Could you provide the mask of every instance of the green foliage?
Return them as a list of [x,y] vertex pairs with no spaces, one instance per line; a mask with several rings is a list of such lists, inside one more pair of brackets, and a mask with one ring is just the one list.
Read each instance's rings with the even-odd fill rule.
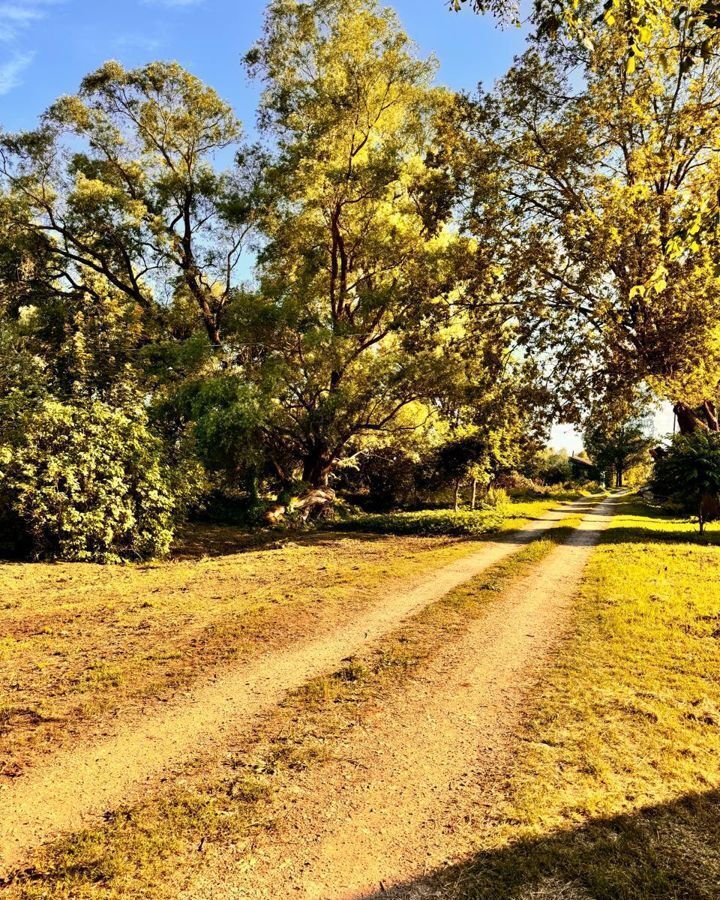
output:
[[622,422],[589,424],[584,431],[584,440],[585,448],[596,467],[609,478],[613,474],[617,488],[624,485],[624,476],[627,470],[650,459],[649,451],[656,442],[649,432],[650,424],[647,419],[637,418]]
[[80,405],[64,404],[49,400],[24,414],[14,442],[0,445],[0,526],[21,525],[21,537],[36,556],[61,558],[69,560],[106,562],[124,559],[145,559],[167,553],[172,536],[173,501],[167,486],[167,475],[161,463],[161,444],[149,433],[143,415],[115,410],[98,401]]
[[[243,341],[260,363],[251,376],[261,382],[272,373],[278,398],[268,422],[273,445],[289,448],[307,483],[321,485],[358,436],[416,427],[412,405],[435,396],[448,365],[443,324],[447,322],[448,295],[459,286],[457,275],[462,259],[473,255],[471,246],[450,227],[454,187],[445,152],[450,137],[443,127],[454,101],[449,94],[432,86],[434,63],[419,58],[393,12],[374,0],[312,0],[308,3],[276,1],[268,6],[263,37],[247,59],[251,72],[264,82],[260,120],[280,150],[267,171],[260,224],[267,238],[260,257],[261,301],[249,304]],[[437,183],[447,187],[438,203]],[[279,470],[286,461],[274,459]]]
[[720,432],[698,431],[688,435],[676,435],[668,449],[660,455],[656,462],[652,486],[656,494],[676,500],[686,509],[693,509],[699,514],[701,530],[705,519],[715,518],[717,514],[717,499],[720,495]]
[[213,347],[220,344],[224,313],[236,290],[235,274],[252,221],[253,163],[222,174],[213,167],[213,154],[239,144],[241,129],[233,112],[214,91],[176,63],[155,62],[131,71],[110,61],[84,79],[77,95],[60,98],[46,113],[37,132],[4,136],[0,142],[0,169],[8,185],[13,229],[28,242],[38,242],[55,267],[55,278],[93,298],[100,282],[100,292],[112,288],[143,309],[146,327],[156,325],[163,302],[173,290],[194,308],[194,315]]
[[[476,140],[469,181],[476,198],[469,224],[475,235],[497,248],[508,294],[517,306],[524,343],[549,361],[559,406],[578,417],[595,399],[630,394],[644,383],[662,398],[695,406],[715,397],[720,371],[720,342],[715,298],[719,290],[716,237],[700,231],[705,212],[717,208],[718,161],[714,149],[720,136],[720,111],[703,98],[716,95],[720,84],[716,53],[711,64],[686,67],[685,52],[700,0],[679,6],[660,0],[643,4],[611,3],[618,27],[599,27],[587,44],[536,41],[491,94],[469,109],[470,131]],[[656,9],[644,25],[642,64],[630,72],[625,64],[635,7],[642,5]],[[580,17],[602,11],[601,4],[574,4]],[[670,9],[679,15],[679,41]]]
[[556,451],[548,449],[537,453],[526,467],[526,474],[541,485],[552,486],[564,484],[572,480],[573,472],[567,451]]
[[493,508],[471,511],[429,510],[360,516],[336,523],[335,528],[340,530],[402,535],[440,535],[457,536],[486,534],[499,530],[504,517],[502,511]]
[[263,460],[261,427],[264,420],[261,400],[256,389],[237,373],[219,372],[186,380],[169,398],[158,405],[155,416],[169,429],[188,426],[188,437],[198,458],[210,469],[224,471],[230,474],[241,474],[249,468],[259,468]]

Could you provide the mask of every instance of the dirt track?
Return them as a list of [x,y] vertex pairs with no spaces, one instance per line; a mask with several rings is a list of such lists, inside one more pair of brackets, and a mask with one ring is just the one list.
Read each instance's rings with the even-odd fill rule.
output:
[[360,734],[336,750],[339,760],[331,771],[309,772],[297,789],[302,800],[287,806],[282,830],[254,851],[255,864],[250,870],[232,857],[232,850],[223,849],[210,858],[205,872],[182,897],[193,900],[297,897],[306,900],[346,900],[383,895],[415,900],[436,896],[421,882],[424,876],[472,851],[477,824],[492,799],[513,748],[513,736],[529,692],[537,682],[542,666],[567,629],[571,611],[589,555],[612,515],[612,500],[588,515],[567,543],[554,550],[531,574],[516,581],[503,599],[489,609],[460,642],[452,645]]
[[[119,724],[112,733],[51,758],[42,768],[0,789],[0,874],[18,864],[30,850],[61,832],[89,825],[104,812],[141,794],[144,786],[189,757],[220,746],[249,723],[255,715],[278,701],[285,693],[317,675],[335,668],[342,659],[397,627],[405,619],[498,562],[572,512],[586,509],[583,503],[563,507],[508,538],[484,543],[481,549],[408,586],[407,591],[383,597],[365,614],[320,641],[292,646],[280,653],[273,653],[248,666],[222,673],[174,703],[147,708],[142,719]],[[571,546],[576,550],[583,546],[575,541]],[[534,601],[543,606],[543,595]]]

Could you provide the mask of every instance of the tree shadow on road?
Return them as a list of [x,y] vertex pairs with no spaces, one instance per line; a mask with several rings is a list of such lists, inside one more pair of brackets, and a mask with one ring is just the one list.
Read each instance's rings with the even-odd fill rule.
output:
[[367,900],[418,900],[428,898],[445,898],[449,900],[572,900],[715,900],[720,897],[720,790],[688,795],[669,803],[642,809],[635,813],[591,821],[578,829],[556,833],[533,840],[523,840],[502,849],[481,852],[471,859],[390,889],[366,896]]

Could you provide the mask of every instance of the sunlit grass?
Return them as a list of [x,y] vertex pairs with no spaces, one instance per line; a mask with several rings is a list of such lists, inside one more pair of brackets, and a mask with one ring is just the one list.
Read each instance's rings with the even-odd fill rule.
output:
[[336,530],[401,535],[424,535],[477,536],[499,532],[518,527],[518,521],[537,518],[558,507],[559,503],[583,498],[581,493],[567,492],[541,499],[505,501],[496,506],[469,510],[433,509],[413,511],[403,511],[362,515],[337,522]]
[[[472,900],[652,900],[715,900],[720,882],[720,613],[720,574],[717,526],[701,540],[692,522],[665,517],[660,511],[629,503],[614,521],[590,561],[573,628],[544,677],[539,692],[528,705],[509,769],[498,779],[489,818],[477,822],[475,855],[411,886],[417,895]],[[69,897],[173,896],[179,871],[191,878],[201,840],[250,848],[255,833],[283,827],[277,813],[294,794],[296,774],[333,760],[337,741],[421,670],[426,661],[502,595],[506,586],[541,560],[568,531],[560,528],[431,607],[357,659],[350,660],[333,675],[315,679],[287,699],[262,730],[246,740],[243,750],[206,771],[189,766],[178,782],[136,806],[117,813],[107,825],[70,838],[38,857],[35,869],[7,889],[10,897]]]
[[477,858],[438,875],[446,896],[461,898],[531,897],[596,898],[600,900],[646,900],[650,898],[717,898],[720,894],[720,587],[717,526],[701,540],[692,522],[671,518],[642,505],[628,504],[615,520],[591,560],[573,634],[549,672],[536,708],[528,711],[525,731],[509,781],[510,792],[500,796],[491,829],[480,835]]

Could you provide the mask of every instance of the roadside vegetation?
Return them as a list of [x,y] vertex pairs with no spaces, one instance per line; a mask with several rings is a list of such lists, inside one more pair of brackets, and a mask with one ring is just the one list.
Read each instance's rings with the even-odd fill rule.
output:
[[546,493],[545,499],[521,500],[495,499],[494,505],[479,509],[429,509],[414,511],[400,511],[382,514],[358,515],[336,521],[333,526],[335,531],[362,532],[381,534],[441,536],[476,536],[506,531],[521,526],[523,521],[536,518],[559,504],[579,500],[592,494],[579,490],[559,490]]
[[[233,108],[181,64],[152,61],[131,70],[112,60],[82,78],[74,94],[56,99],[30,131],[0,135],[0,556],[110,563],[165,557],[182,525],[204,520],[279,526],[329,519],[348,505],[369,513],[424,509],[443,491],[454,508],[487,506],[496,492],[523,481],[542,487],[585,481],[637,484],[664,458],[672,492],[699,465],[688,500],[703,524],[720,515],[720,489],[703,453],[684,452],[700,438],[716,454],[718,373],[717,142],[720,130],[717,65],[719,30],[705,0],[693,0],[674,14],[654,0],[640,20],[618,3],[553,4],[552,28],[543,1],[532,8],[537,34],[494,89],[468,95],[437,86],[437,63],[421,55],[392,10],[375,0],[272,0],[243,65],[259,89],[257,143],[249,143]],[[580,424],[590,456],[555,458],[545,449],[553,422]],[[651,434],[652,413],[661,402],[674,407],[679,434],[673,442]],[[424,524],[432,531],[474,532],[473,520]],[[512,6],[499,1],[473,6],[502,14]]]

